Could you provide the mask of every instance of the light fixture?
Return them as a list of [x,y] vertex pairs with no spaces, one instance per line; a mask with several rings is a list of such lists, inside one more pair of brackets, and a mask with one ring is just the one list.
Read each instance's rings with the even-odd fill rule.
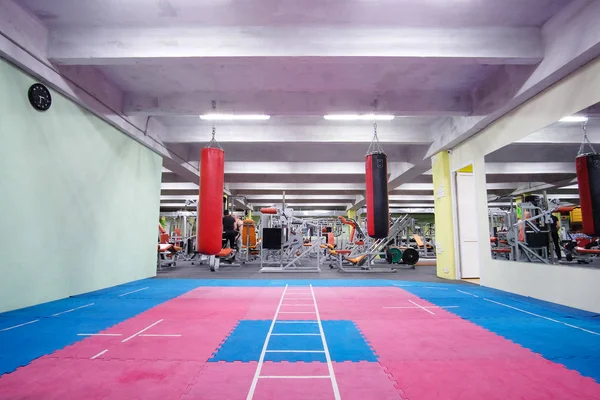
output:
[[253,120],[269,120],[271,115],[263,115],[257,114],[255,115],[251,114],[245,115],[239,114],[241,115],[229,114],[203,114],[205,115],[200,115],[200,119],[204,120],[217,121],[230,121]]
[[391,121],[396,117],[393,115],[367,114],[331,114],[329,115],[325,115],[324,118],[325,120],[342,121],[358,121],[356,120],[365,121]]
[[585,116],[579,116],[573,115],[575,116],[571,116],[565,117],[559,120],[560,122],[573,123],[580,123],[588,121],[588,118]]

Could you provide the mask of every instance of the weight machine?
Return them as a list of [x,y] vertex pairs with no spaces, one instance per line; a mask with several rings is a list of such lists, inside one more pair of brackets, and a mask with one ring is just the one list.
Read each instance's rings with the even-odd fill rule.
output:
[[[293,216],[293,209],[289,208],[280,209],[276,208],[262,208],[261,213],[260,235],[262,239],[260,245],[260,257],[261,267],[259,272],[321,272],[321,246],[324,246],[325,238],[321,236],[322,228],[321,224],[298,218]],[[307,232],[309,237],[316,236],[315,240],[309,243],[304,243],[303,232]],[[316,267],[312,262],[308,265],[303,265],[302,261],[316,257]]]
[[[360,272],[364,273],[371,272],[395,272],[400,268],[396,266],[382,264],[376,265],[374,262],[377,257],[382,256],[387,258],[392,256],[388,251],[389,246],[396,238],[398,234],[412,223],[413,219],[407,215],[396,219],[390,228],[388,236],[386,238],[365,242],[366,252],[356,256],[351,255],[343,258],[350,264],[345,266],[341,254],[339,254],[337,267],[340,272]],[[417,250],[410,248],[402,249],[395,247],[402,252],[401,261],[405,264],[414,266],[420,257]]]

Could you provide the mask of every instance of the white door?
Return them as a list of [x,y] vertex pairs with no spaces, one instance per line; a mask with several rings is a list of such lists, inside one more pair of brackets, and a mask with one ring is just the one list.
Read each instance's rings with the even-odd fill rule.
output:
[[456,176],[457,210],[458,219],[460,274],[461,278],[480,278],[479,260],[478,227],[478,221],[475,185],[474,177],[472,173],[462,173],[458,172]]

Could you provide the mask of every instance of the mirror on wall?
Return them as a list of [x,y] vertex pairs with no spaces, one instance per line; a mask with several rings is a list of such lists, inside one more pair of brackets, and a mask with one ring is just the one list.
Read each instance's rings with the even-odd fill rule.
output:
[[[490,154],[485,157],[490,247],[492,258],[505,261],[569,265],[583,265],[600,268],[600,247],[598,242],[600,232],[600,156],[593,157],[594,150],[600,153],[600,103],[574,115],[568,116],[547,127]],[[578,170],[582,182],[581,193],[577,178]],[[577,162],[578,154],[585,154]],[[594,226],[594,214],[598,222]]]

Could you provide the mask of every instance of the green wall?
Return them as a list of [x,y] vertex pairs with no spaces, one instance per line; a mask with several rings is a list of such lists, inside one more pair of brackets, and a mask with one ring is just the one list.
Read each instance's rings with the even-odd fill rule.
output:
[[87,111],[52,90],[53,104],[48,112],[37,112],[28,103],[27,90],[35,80],[0,58],[0,209],[2,217],[0,221],[0,312],[32,305],[155,275],[162,158]]

